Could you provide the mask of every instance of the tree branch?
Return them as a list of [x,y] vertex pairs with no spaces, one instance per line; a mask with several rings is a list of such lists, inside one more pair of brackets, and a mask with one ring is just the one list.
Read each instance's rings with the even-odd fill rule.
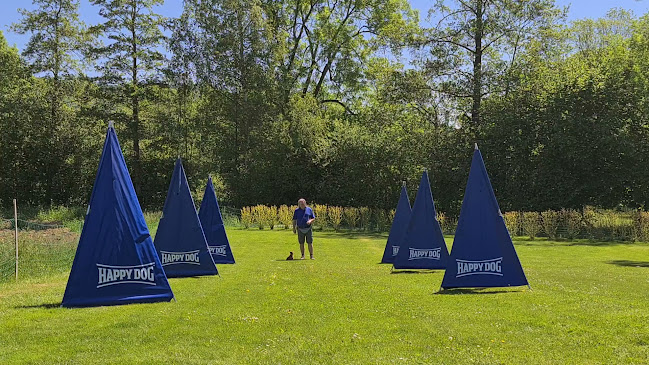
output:
[[348,106],[339,100],[335,99],[326,99],[320,101],[321,104],[328,103],[335,103],[341,105],[346,111],[348,113],[355,116],[357,114],[351,110]]

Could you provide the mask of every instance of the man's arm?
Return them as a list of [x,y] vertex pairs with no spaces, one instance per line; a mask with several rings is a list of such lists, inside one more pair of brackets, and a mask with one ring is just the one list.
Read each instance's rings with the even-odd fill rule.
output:
[[308,225],[311,225],[315,219],[316,218],[314,213],[311,210],[311,217],[307,222]]
[[295,234],[296,232],[297,220],[294,219],[292,222],[293,224],[293,233]]

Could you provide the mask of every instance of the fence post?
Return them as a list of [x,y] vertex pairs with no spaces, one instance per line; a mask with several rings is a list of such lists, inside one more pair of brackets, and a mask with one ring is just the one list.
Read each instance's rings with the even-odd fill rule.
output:
[[17,207],[17,203],[16,199],[13,200],[14,208],[14,215],[15,237],[15,280],[18,281],[18,228]]

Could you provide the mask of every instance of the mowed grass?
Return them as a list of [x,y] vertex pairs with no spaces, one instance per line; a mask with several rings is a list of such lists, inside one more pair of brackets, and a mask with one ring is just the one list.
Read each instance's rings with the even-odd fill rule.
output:
[[66,273],[0,285],[0,363],[182,363],[229,364],[248,363],[291,364],[443,363],[474,364],[649,363],[649,246],[645,244],[527,241],[516,241],[517,250],[533,290],[525,288],[438,292],[444,272],[391,274],[390,265],[378,265],[385,244],[386,236],[321,232],[315,232],[316,260],[283,261],[290,251],[299,251],[295,236],[288,231],[228,230],[237,265],[219,265],[221,276],[169,280],[178,302],[78,309],[59,308],[67,278]]

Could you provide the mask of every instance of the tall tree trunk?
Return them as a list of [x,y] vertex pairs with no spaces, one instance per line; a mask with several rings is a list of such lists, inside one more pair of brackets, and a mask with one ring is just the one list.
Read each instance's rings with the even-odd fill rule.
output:
[[59,115],[60,79],[61,57],[59,48],[60,42],[59,28],[60,20],[60,15],[62,10],[60,2],[55,15],[54,22],[54,34],[53,55],[54,59],[52,73],[52,83],[50,93],[50,121],[49,130],[50,134],[49,143],[49,154],[47,157],[48,161],[46,164],[46,202],[51,205],[54,199],[55,183],[55,176],[57,172],[59,162],[57,150],[57,146],[59,146],[58,139],[57,129],[59,122]]
[[137,36],[135,27],[137,14],[135,4],[134,2],[132,6],[131,17],[132,22],[131,29],[131,44],[132,48],[131,53],[132,62],[131,71],[132,75],[131,86],[132,127],[133,154],[134,170],[133,179],[134,187],[137,193],[141,192],[142,173],[141,166],[140,137],[139,103],[138,82],[138,68],[137,45]]
[[482,88],[482,58],[483,52],[482,45],[482,41],[484,30],[483,13],[484,15],[483,4],[483,0],[477,0],[475,9],[476,13],[475,27],[474,42],[475,50],[473,62],[473,77],[472,104],[471,119],[474,125],[477,125],[481,123],[481,110]]
[[318,97],[322,88],[323,85],[326,77],[329,72],[333,62],[335,55],[336,54],[332,54],[329,58],[321,74],[317,84],[316,85],[314,92],[314,97]]

